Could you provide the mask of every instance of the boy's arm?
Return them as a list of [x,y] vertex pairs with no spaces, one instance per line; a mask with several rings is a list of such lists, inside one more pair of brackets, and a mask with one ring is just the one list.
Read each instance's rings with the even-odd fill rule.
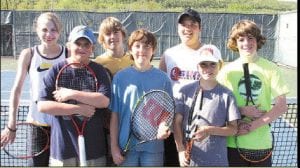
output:
[[185,150],[186,150],[184,145],[183,138],[184,134],[182,130],[182,125],[183,117],[180,113],[176,113],[175,115],[174,124],[174,138],[176,146],[178,153],[179,160],[180,166],[189,166],[189,164],[185,157]]
[[285,95],[281,95],[275,98],[275,103],[271,110],[259,118],[255,120],[250,123],[251,127],[250,126],[250,131],[252,131],[264,125],[268,124],[272,122],[282,115],[283,114],[288,110],[288,107],[286,101],[286,97]]
[[227,136],[235,135],[237,132],[237,120],[236,120],[225,123],[227,125],[223,127],[213,126],[200,126],[197,130],[195,134],[195,139],[199,139],[199,138],[203,139],[208,136],[210,135]]
[[94,106],[92,106],[85,104],[70,104],[64,103],[48,100],[41,100],[40,102],[39,100],[37,105],[40,112],[47,113],[53,115],[60,116],[77,114],[88,117],[90,117],[94,114],[96,110]]
[[119,128],[118,119],[118,114],[116,112],[112,112],[111,114],[110,127],[110,133],[111,147],[111,151],[114,163],[118,165],[119,165],[124,161],[124,157],[121,154],[121,150],[119,146],[118,139],[119,135],[117,134],[119,133],[118,126]]
[[176,144],[177,150],[178,152],[185,151],[185,149],[183,141],[183,135],[182,126],[183,116],[181,114],[177,113],[175,114],[174,123],[174,127],[173,125],[174,131],[174,139]]
[[269,124],[275,120],[280,116],[285,113],[288,109],[288,107],[286,101],[286,97],[285,95],[281,95],[275,98],[275,104],[270,111],[265,113],[265,114],[258,118],[257,118],[249,123],[243,122],[239,124],[238,136],[239,135],[243,135],[255,130],[256,129],[264,125],[265,125]]
[[101,93],[97,92],[87,92],[74,90],[65,88],[61,88],[60,90],[52,92],[54,93],[54,95],[55,99],[61,102],[69,100],[75,100],[82,103],[99,108],[104,108],[108,107],[110,101],[108,97]]
[[167,70],[165,61],[165,57],[163,54],[160,59],[159,65],[159,69],[165,72],[167,72]]

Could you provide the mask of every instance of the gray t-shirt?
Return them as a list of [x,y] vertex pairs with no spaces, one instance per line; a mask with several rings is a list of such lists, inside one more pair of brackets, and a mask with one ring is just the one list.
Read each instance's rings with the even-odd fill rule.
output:
[[[221,127],[225,126],[227,122],[235,120],[240,119],[240,113],[236,104],[235,99],[231,91],[222,85],[218,84],[216,87],[211,90],[205,90],[202,92],[203,96],[202,110],[200,110],[200,96],[197,96],[197,98],[194,109],[194,115],[201,116],[199,120],[195,120],[192,122],[196,122],[198,126],[205,125],[217,126]],[[226,137],[212,135],[200,142],[195,141],[192,149],[191,163],[190,161],[191,166],[228,166]],[[193,97],[196,91],[199,87],[199,81],[186,85],[180,89],[180,95],[178,99],[176,99],[176,113],[180,113],[183,117],[183,132],[185,136],[185,131],[188,120],[188,115],[193,101]]]

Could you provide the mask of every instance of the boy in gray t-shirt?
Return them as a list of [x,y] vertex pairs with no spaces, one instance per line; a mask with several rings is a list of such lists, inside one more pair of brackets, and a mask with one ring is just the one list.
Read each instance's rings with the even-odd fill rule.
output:
[[[222,67],[222,60],[220,52],[214,45],[204,45],[200,50],[197,67],[201,77],[199,81],[186,85],[180,89],[180,97],[176,101],[176,112],[174,126],[174,135],[179,157],[180,166],[228,166],[226,136],[233,135],[237,133],[237,120],[240,119],[240,114],[234,97],[231,91],[217,82],[216,77],[220,68]],[[187,146],[186,137],[192,137],[193,144],[190,154],[191,154],[190,158],[186,158],[187,150]],[[193,114],[190,126],[188,122],[189,112]]]

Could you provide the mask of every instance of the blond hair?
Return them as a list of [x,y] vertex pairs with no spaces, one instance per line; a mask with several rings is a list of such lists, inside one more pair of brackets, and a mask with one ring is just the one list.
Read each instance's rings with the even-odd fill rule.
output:
[[126,31],[122,24],[117,18],[113,17],[107,17],[107,18],[103,20],[99,27],[99,32],[98,30],[99,35],[98,38],[98,42],[105,47],[104,42],[104,35],[110,33],[114,31],[121,31],[124,40],[126,36]]
[[51,12],[46,12],[44,13],[43,13],[37,17],[37,18],[34,24],[35,28],[37,29],[40,23],[45,20],[52,21],[54,23],[55,27],[60,34],[62,30],[62,23],[59,17],[55,13]]

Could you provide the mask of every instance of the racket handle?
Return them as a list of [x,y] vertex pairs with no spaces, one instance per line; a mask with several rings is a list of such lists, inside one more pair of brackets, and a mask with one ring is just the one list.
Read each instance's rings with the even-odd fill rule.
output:
[[79,135],[78,138],[79,155],[80,166],[87,166],[86,156],[85,145],[85,141],[83,135]]
[[189,164],[190,162],[191,156],[191,152],[193,144],[193,140],[189,140],[186,145],[185,156],[185,157],[188,162]]

